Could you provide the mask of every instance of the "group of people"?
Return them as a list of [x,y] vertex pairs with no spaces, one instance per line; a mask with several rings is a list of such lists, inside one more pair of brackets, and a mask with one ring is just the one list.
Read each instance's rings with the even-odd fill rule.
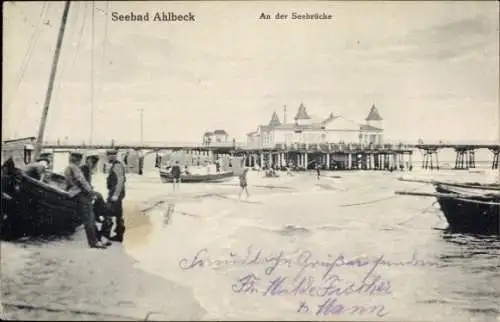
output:
[[[71,198],[75,198],[78,209],[78,214],[83,220],[88,243],[91,248],[105,248],[111,245],[111,241],[122,242],[125,231],[125,226],[123,216],[123,200],[125,197],[125,167],[123,163],[117,159],[117,150],[108,150],[106,153],[109,165],[110,166],[106,183],[107,185],[108,195],[106,201],[100,193],[96,191],[92,185],[92,173],[97,165],[100,157],[96,154],[87,154],[82,165],[83,158],[83,154],[79,152],[71,152],[69,158],[69,163],[64,172],[65,182],[65,188]],[[38,180],[46,181],[44,177],[50,160],[42,158],[27,166],[24,171],[26,175]],[[116,221],[115,232],[112,231],[113,223],[113,217]],[[102,224],[99,230],[95,221],[100,221]]]

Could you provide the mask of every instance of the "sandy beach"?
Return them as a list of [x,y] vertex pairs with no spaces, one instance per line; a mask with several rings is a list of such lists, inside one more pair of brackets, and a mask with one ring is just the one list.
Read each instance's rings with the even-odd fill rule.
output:
[[[441,229],[447,225],[433,199],[395,196],[393,191],[399,189],[424,191],[432,188],[425,185],[402,182],[397,179],[411,174],[399,172],[325,172],[319,181],[312,172],[294,173],[293,177],[282,173],[280,178],[266,178],[253,171],[249,173],[249,191],[251,195],[248,201],[239,201],[237,177],[222,183],[200,184],[184,184],[174,193],[171,184],[161,184],[157,173],[151,172],[141,176],[129,174],[127,178],[127,196],[124,209],[127,229],[124,245],[115,245],[104,251],[87,248],[83,231],[79,231],[69,240],[61,240],[44,243],[2,243],[2,298],[5,317],[12,319],[139,320],[148,316],[149,320],[232,319],[293,319],[362,320],[368,317],[386,320],[404,320],[408,309],[415,311],[415,320],[447,320],[453,316],[456,321],[467,321],[474,316],[486,321],[498,314],[498,290],[491,286],[500,278],[493,259],[498,253],[498,247],[486,247],[485,254],[466,264],[469,270],[477,270],[479,265],[487,267],[471,275],[455,264],[459,262],[463,265],[464,259],[456,255],[469,251],[460,242],[461,236],[443,236]],[[406,261],[416,258],[441,266],[413,265],[397,268],[381,267],[379,273],[393,284],[391,293],[373,298],[362,296],[341,298],[343,305],[381,305],[389,313],[381,317],[371,314],[354,314],[315,316],[298,312],[298,306],[304,299],[297,295],[261,296],[236,292],[241,275],[253,274],[263,281],[276,276],[295,276],[300,269],[297,265],[279,267],[268,276],[269,260],[281,252],[295,258],[306,251],[319,260],[340,253],[348,257],[361,256],[376,257],[382,255],[389,261]],[[411,176],[421,178],[454,179],[452,172],[427,173],[415,171]],[[339,274],[354,281],[359,280],[367,271],[344,269]],[[260,252],[265,260],[259,264],[249,265],[237,260]],[[98,174],[93,184],[103,192],[104,177]],[[319,305],[320,298],[305,298],[309,306]],[[484,173],[468,173],[469,179],[484,178]],[[321,268],[308,271],[312,278],[321,273]],[[449,294],[448,298],[436,298],[437,291]],[[482,240],[474,242],[475,247],[484,247]],[[197,258],[204,265],[193,265]],[[169,207],[174,210],[167,217]]]

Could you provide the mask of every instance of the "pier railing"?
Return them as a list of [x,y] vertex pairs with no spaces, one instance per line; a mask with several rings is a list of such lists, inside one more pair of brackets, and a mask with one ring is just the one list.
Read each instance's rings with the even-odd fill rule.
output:
[[222,149],[245,150],[274,150],[325,151],[354,151],[359,150],[368,151],[372,150],[375,151],[396,150],[403,151],[412,150],[416,148],[422,149],[435,148],[433,149],[450,148],[468,148],[466,147],[498,149],[500,146],[500,142],[496,141],[467,141],[455,142],[442,140],[432,141],[427,141],[419,140],[415,142],[391,141],[386,140],[381,144],[353,143],[339,142],[305,143],[301,142],[289,143],[279,143],[262,145],[254,144],[248,144],[244,142],[229,141],[225,142],[212,142],[209,144],[204,144],[200,142],[149,141],[145,142],[122,141],[113,140],[106,142],[97,142],[90,144],[87,142],[77,142],[45,141],[43,144],[44,148],[79,149],[105,149],[113,147],[121,149]]
[[84,148],[103,149],[115,147],[118,148],[139,148],[148,149],[169,148],[173,149],[178,148],[237,148],[243,148],[245,144],[240,142],[234,142],[230,141],[224,142],[211,142],[210,144],[195,142],[167,141],[144,141],[146,142],[122,141],[113,140],[109,142],[95,142],[91,144],[87,142],[72,142],[50,141],[44,141],[43,146],[47,148],[79,148],[86,149]]
[[409,145],[400,143],[396,144],[371,144],[349,143],[317,143],[309,144],[301,143],[287,144],[279,143],[272,146],[267,149],[273,149],[287,151],[285,150],[312,151],[316,151],[320,152],[325,151],[358,151],[360,150],[367,151],[374,150],[372,151],[397,150],[412,150],[414,146]]

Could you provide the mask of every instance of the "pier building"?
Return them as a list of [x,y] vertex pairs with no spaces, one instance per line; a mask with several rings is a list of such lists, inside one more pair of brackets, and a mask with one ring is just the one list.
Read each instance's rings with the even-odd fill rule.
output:
[[309,115],[305,105],[301,103],[292,122],[287,123],[286,106],[284,110],[283,122],[282,123],[277,113],[273,112],[269,123],[265,125],[258,125],[256,130],[247,134],[247,148],[252,149],[258,149],[274,147],[276,144],[289,146],[293,144],[301,144],[354,143],[362,145],[378,145],[383,144],[383,134],[382,119],[375,105],[371,107],[364,123],[359,123],[332,112],[325,118],[319,118]]

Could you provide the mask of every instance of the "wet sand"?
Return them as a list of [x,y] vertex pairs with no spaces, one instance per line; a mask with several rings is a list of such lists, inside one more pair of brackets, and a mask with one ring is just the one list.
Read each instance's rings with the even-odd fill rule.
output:
[[[193,297],[191,290],[167,279],[146,273],[136,267],[136,261],[125,253],[124,245],[115,243],[106,250],[92,249],[87,247],[84,229],[80,229],[72,238],[43,243],[32,241],[20,243],[1,242],[1,290],[4,319],[25,320],[143,320],[147,317],[151,320],[190,320],[199,319],[204,315],[204,311]],[[127,230],[125,243],[130,247],[139,246],[145,242],[151,228],[149,218],[141,213],[137,197],[132,188],[124,205],[124,212]]]

